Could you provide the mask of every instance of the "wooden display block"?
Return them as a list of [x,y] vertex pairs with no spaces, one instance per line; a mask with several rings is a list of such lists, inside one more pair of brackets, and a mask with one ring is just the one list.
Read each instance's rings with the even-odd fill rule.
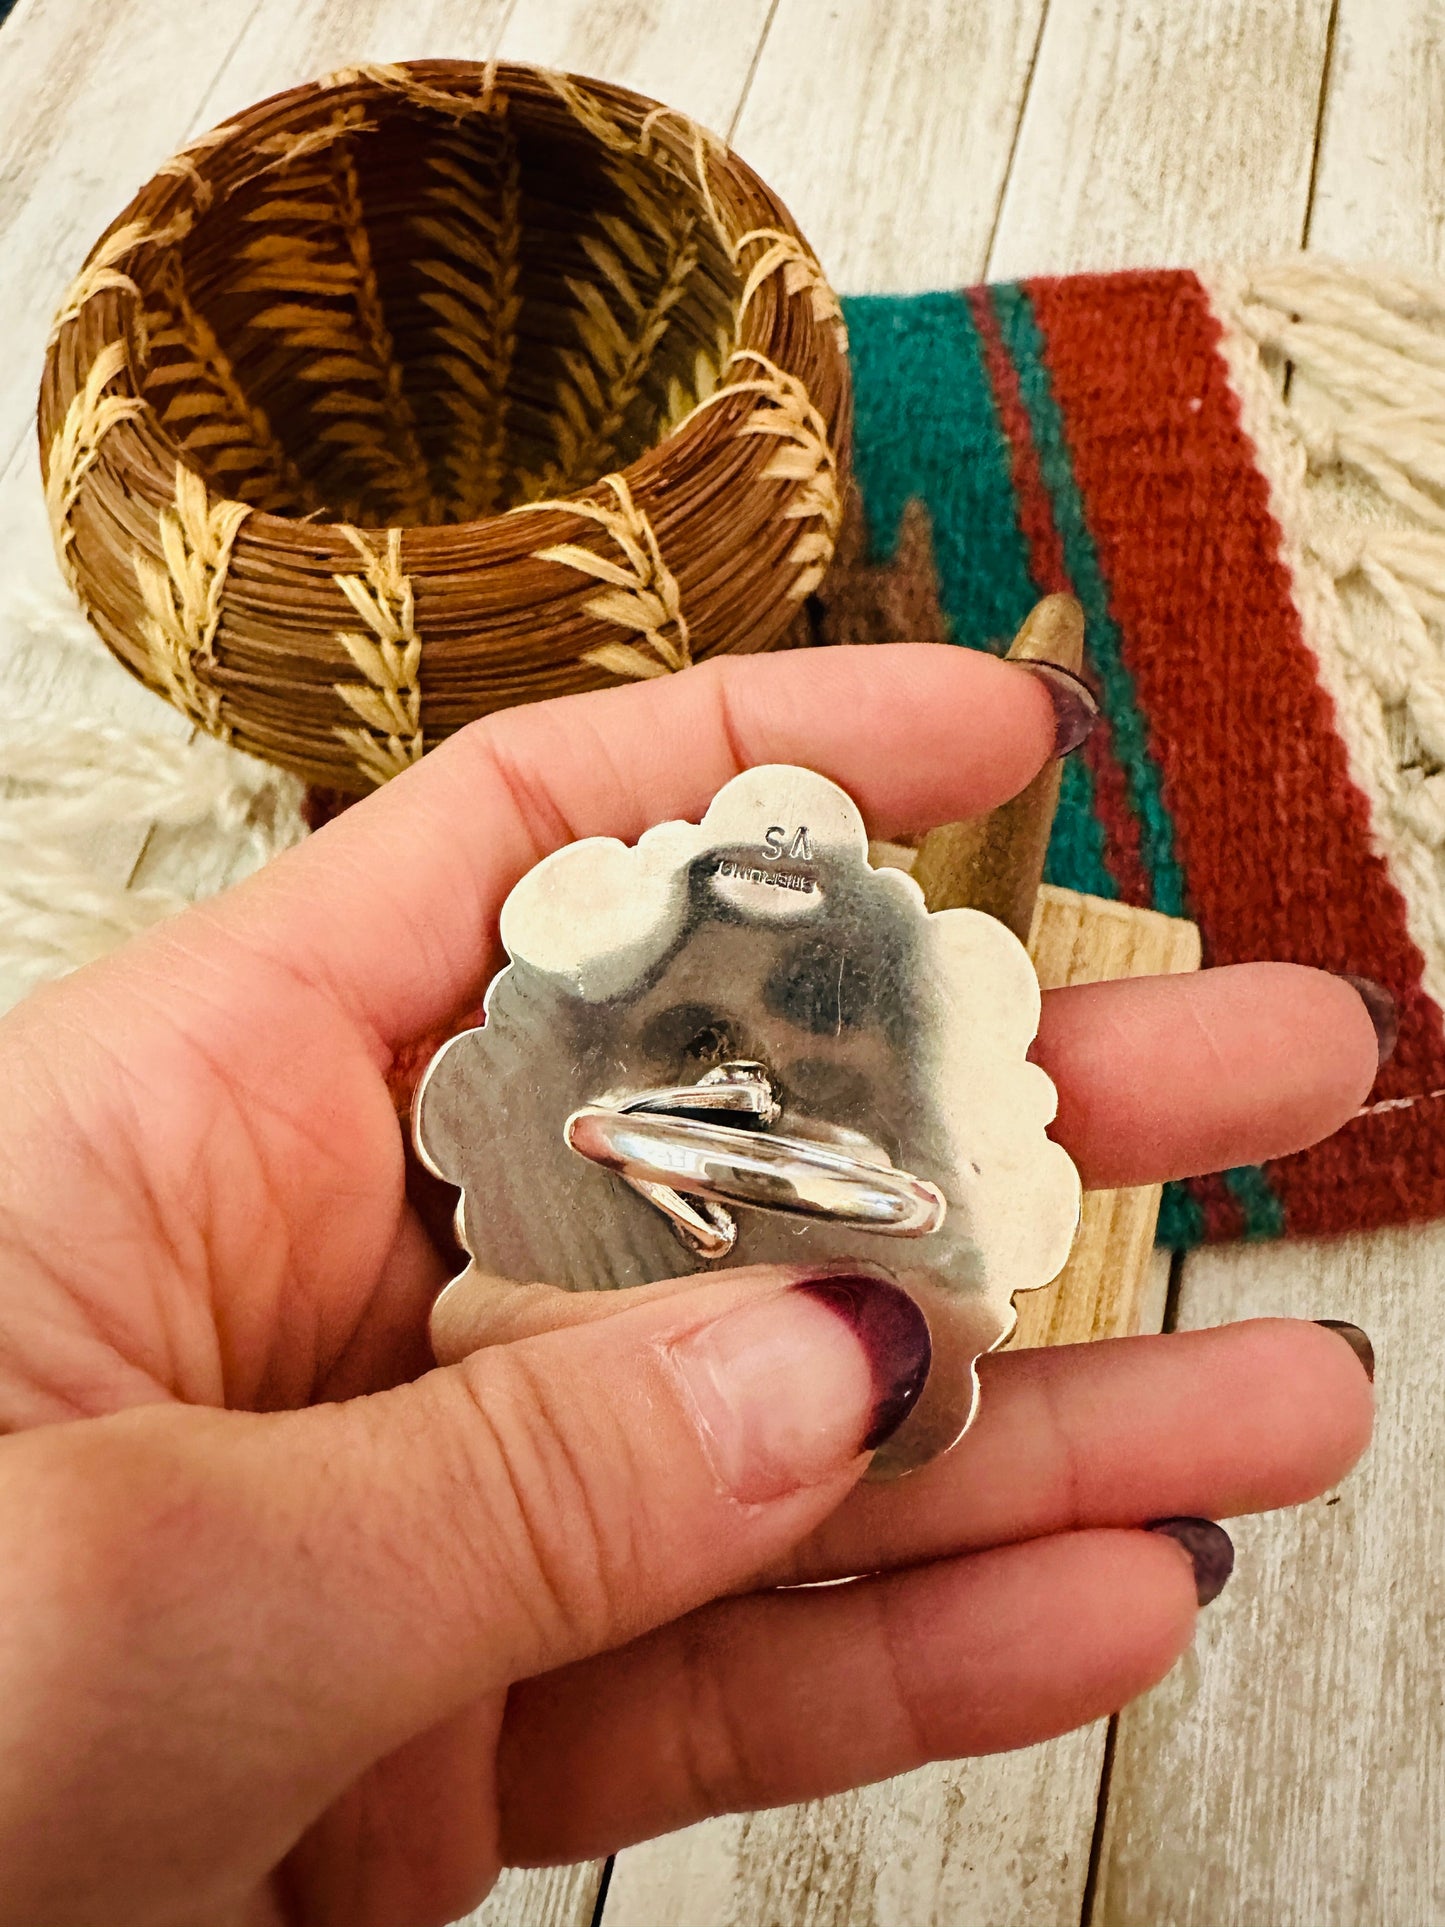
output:
[[[1051,1286],[1017,1295],[1018,1322],[1011,1346],[1061,1344],[1130,1334],[1137,1330],[1163,1187],[1151,1185],[1085,1194],[1080,1229],[1069,1263]],[[1044,989],[1135,976],[1181,973],[1199,969],[1201,958],[1200,934],[1193,923],[1112,901],[1044,885],[1039,889],[1028,946]]]
[[[1068,1264],[1051,1286],[1017,1295],[1018,1324],[1008,1344],[1018,1347],[1071,1343],[1135,1333],[1148,1284],[1162,1185],[1085,1193],[1078,1237]],[[1046,885],[1039,885],[1028,946],[1044,990],[1126,977],[1189,972],[1201,967],[1201,936],[1193,923],[1121,903]],[[909,847],[874,841],[869,854],[874,865],[914,870],[918,853]]]

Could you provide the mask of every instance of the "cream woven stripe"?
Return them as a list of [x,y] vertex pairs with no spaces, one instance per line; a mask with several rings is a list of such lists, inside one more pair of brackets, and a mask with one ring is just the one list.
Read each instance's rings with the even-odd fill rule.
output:
[[[1221,348],[1240,401],[1242,424],[1260,454],[1308,642],[1333,700],[1353,779],[1369,801],[1375,836],[1404,897],[1410,933],[1424,955],[1424,987],[1445,1005],[1445,287],[1307,258],[1202,276],[1224,331]],[[1281,395],[1286,360],[1293,369],[1287,402]]]

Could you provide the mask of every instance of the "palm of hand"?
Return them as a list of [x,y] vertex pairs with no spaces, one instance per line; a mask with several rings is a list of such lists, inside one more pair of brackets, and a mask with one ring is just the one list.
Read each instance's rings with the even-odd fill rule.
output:
[[[12,1166],[0,1232],[12,1278],[26,1278],[5,1333],[0,1423],[11,1428],[161,1398],[251,1410],[276,1410],[377,1389],[425,1367],[424,1312],[441,1267],[405,1199],[403,1146],[377,1046],[320,990],[233,947],[230,957],[211,955],[199,995],[188,979],[185,940],[164,933],[134,974],[144,980],[146,1003],[79,1011],[81,984],[65,994],[72,1020],[96,1020],[84,1058],[48,1059],[47,997],[37,997],[17,1014],[10,1085]],[[48,1146],[43,1160],[26,1158],[28,1121]]]
[[[184,933],[164,932],[134,972],[145,1001],[125,1001],[131,957],[117,960],[104,1007],[85,1012],[83,984],[67,985],[63,1001],[99,1049],[53,1061],[47,994],[34,997],[12,1021],[12,1131],[0,1244],[12,1301],[0,1350],[0,1432],[162,1401],[269,1412],[364,1394],[411,1378],[431,1364],[424,1317],[445,1270],[405,1197],[404,1153],[382,1051],[323,991],[245,952],[208,949],[203,994],[196,995]],[[406,1761],[374,1769],[308,1838],[306,1884],[344,1893],[352,1882],[359,1825],[394,1844],[403,1863],[418,1780],[427,1785],[431,1842],[465,1841],[454,1865],[434,1852],[423,1885],[445,1894],[480,1892],[499,1871],[495,1759],[505,1695],[489,1695],[409,1746]],[[419,1917],[415,1882],[402,1870],[373,1869],[369,1906],[400,1880],[399,1919]],[[275,1894],[259,1902],[255,1922],[287,1917],[285,1869]],[[50,1149],[40,1169],[23,1160],[29,1122]],[[443,1770],[461,1753],[465,1777]]]

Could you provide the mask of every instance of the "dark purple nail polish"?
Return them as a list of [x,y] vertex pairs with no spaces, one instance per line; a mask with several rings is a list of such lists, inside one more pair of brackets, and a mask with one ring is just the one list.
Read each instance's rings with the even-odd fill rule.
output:
[[1358,1359],[1368,1379],[1373,1383],[1375,1376],[1375,1356],[1371,1341],[1363,1329],[1351,1322],[1334,1319],[1321,1319],[1314,1322],[1326,1329],[1337,1333],[1350,1347]]
[[1017,664],[1039,679],[1046,687],[1055,711],[1055,739],[1053,753],[1056,759],[1067,755],[1084,741],[1097,725],[1100,715],[1099,705],[1088,685],[1077,673],[1061,665],[1047,661],[1022,659]]
[[1364,1003],[1376,1033],[1379,1065],[1383,1066],[1393,1054],[1398,1038],[1399,1016],[1396,1000],[1388,989],[1374,980],[1365,976],[1343,972],[1338,974],[1354,988]]
[[1235,1555],[1233,1543],[1226,1531],[1215,1522],[1196,1517],[1175,1517],[1151,1522],[1145,1529],[1173,1538],[1184,1548],[1193,1563],[1198,1603],[1203,1608],[1218,1596],[1232,1573]]
[[830,1273],[800,1281],[794,1288],[825,1304],[850,1326],[869,1360],[874,1382],[874,1403],[860,1450],[874,1450],[894,1434],[918,1400],[928,1376],[932,1352],[930,1332],[925,1315],[909,1294],[891,1280],[874,1274]]

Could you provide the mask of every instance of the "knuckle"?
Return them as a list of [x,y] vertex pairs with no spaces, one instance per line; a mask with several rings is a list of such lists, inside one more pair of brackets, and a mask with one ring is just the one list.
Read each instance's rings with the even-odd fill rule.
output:
[[499,786],[508,808],[538,857],[572,839],[575,833],[542,772],[554,764],[533,754],[535,730],[546,736],[551,718],[522,718],[520,722],[509,712],[481,719],[469,734],[472,749]]
[[913,1616],[908,1592],[883,1585],[869,1586],[864,1597],[872,1604],[873,1636],[867,1645],[877,1654],[877,1691],[880,1698],[875,1731],[888,1737],[893,1770],[905,1770],[946,1755],[948,1748],[942,1696],[922,1688],[928,1670],[919,1663],[927,1645]]
[[1079,1432],[1077,1404],[1070,1398],[1068,1371],[1059,1371],[1059,1360],[1041,1353],[1028,1383],[1031,1400],[1030,1425],[1039,1441],[1040,1463],[1045,1472],[1041,1484],[1048,1492],[1043,1512],[1054,1523],[1054,1529],[1068,1529],[1085,1523],[1090,1514],[1090,1454]]
[[713,1615],[705,1610],[681,1622],[680,1678],[673,1700],[678,1709],[681,1798],[689,1821],[768,1803],[777,1795],[769,1765],[770,1750],[756,1744],[756,1708],[741,1704],[738,1669],[728,1663],[713,1634]]
[[569,1399],[564,1410],[558,1390],[518,1346],[477,1355],[458,1370],[474,1413],[471,1474],[490,1540],[485,1584],[505,1587],[530,1636],[546,1655],[585,1653],[616,1642],[633,1609],[643,1552],[638,1531],[639,1472],[625,1429],[612,1418],[603,1399]]

